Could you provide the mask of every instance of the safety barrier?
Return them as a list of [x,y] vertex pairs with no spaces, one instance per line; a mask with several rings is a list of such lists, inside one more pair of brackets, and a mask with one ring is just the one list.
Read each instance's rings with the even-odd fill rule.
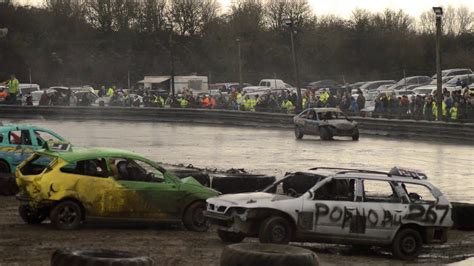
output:
[[[68,107],[46,106],[22,106],[0,105],[0,119],[7,118],[36,119],[36,118],[47,119],[108,120],[123,120],[169,122],[201,123],[227,125],[288,128],[294,128],[292,121],[293,115],[276,113],[264,113],[222,110],[196,109],[154,108],[103,107]],[[474,142],[474,123],[403,120],[380,118],[371,118],[351,117],[358,122],[362,133],[403,137],[436,138],[447,140],[457,140],[470,143]]]

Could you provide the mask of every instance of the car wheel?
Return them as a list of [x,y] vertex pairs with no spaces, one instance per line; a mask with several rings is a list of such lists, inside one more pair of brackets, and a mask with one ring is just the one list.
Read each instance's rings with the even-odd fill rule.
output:
[[191,204],[187,209],[184,215],[183,222],[185,226],[188,230],[199,232],[206,232],[209,228],[209,223],[208,219],[204,216],[203,211],[207,210],[206,209],[206,205],[205,203],[200,201],[201,202],[196,202]]
[[15,195],[18,191],[18,187],[16,183],[15,175],[11,173],[4,173],[0,172],[0,195],[8,196]]
[[254,243],[241,243],[239,244],[234,244],[226,246],[221,253],[220,265],[231,266],[242,266],[240,265],[253,266],[269,265],[276,266],[285,266],[289,265],[294,266],[309,266],[307,265],[316,266],[321,265],[318,256],[313,252],[311,250],[293,246],[285,245],[266,244]]
[[301,127],[297,126],[295,128],[295,135],[296,139],[302,139],[304,135],[301,129]]
[[51,258],[51,266],[74,265],[84,265],[97,266],[102,265],[131,266],[150,266],[154,264],[154,262],[150,257],[136,255],[128,252],[107,250],[81,250],[59,249],[54,252]]
[[0,160],[0,173],[10,173],[10,168],[8,164],[9,163],[4,162],[6,161]]
[[259,239],[261,243],[287,244],[288,244],[291,239],[291,227],[288,221],[281,217],[277,216],[273,216],[266,219],[260,226],[259,235]]
[[332,137],[330,132],[328,128],[326,127],[321,127],[320,130],[320,139],[323,140],[330,140],[331,138]]
[[230,243],[238,243],[242,241],[245,237],[245,235],[241,233],[230,232],[221,230],[218,230],[217,232],[219,237],[223,242]]
[[392,250],[394,257],[403,260],[412,260],[418,257],[421,250],[422,244],[422,239],[420,234],[417,230],[406,228],[408,229],[402,229],[398,232],[393,241],[392,246]]
[[50,213],[50,219],[53,225],[57,228],[63,230],[70,230],[75,229],[79,227],[83,219],[83,214],[81,206],[75,202],[70,200],[66,200],[59,203],[54,207]]
[[46,214],[34,209],[28,204],[21,204],[19,207],[19,214],[23,221],[29,224],[39,224],[43,222],[47,217],[47,215]]

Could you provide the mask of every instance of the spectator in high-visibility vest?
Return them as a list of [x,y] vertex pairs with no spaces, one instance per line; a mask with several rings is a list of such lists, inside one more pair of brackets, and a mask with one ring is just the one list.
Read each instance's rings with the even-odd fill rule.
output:
[[185,99],[187,98],[179,98],[178,101],[180,103],[180,107],[183,108],[187,108],[189,102]]
[[114,91],[115,85],[114,88],[110,87],[109,88],[107,92],[107,96],[110,97],[112,97],[114,95]]
[[321,93],[320,97],[320,101],[323,105],[324,106],[326,105],[330,96],[328,91],[327,89],[323,89],[325,90]]
[[451,107],[450,112],[450,119],[453,121],[457,120],[458,102],[457,104],[457,101],[454,105],[454,106]]
[[289,99],[285,98],[282,103],[281,106],[282,111],[287,112],[285,113],[290,113],[294,110],[294,106],[293,105]]
[[8,95],[6,99],[6,103],[13,104],[17,103],[16,102],[16,98],[19,91],[19,82],[16,78],[14,74],[13,73],[10,77],[10,80],[4,82],[3,85],[6,85],[8,88]]

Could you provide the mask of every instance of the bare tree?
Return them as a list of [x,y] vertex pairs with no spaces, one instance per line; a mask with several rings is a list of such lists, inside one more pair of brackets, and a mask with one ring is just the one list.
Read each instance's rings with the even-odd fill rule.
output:
[[88,0],[87,4],[88,8],[88,18],[91,24],[103,32],[108,32],[112,31],[113,21],[114,17],[113,10],[113,0]]
[[460,6],[456,11],[456,17],[458,30],[458,34],[461,34],[470,32],[474,31],[474,12],[470,11],[466,6]]
[[137,0],[114,0],[112,5],[113,19],[113,25],[117,30],[122,31],[127,31],[138,22],[138,18],[139,6]]
[[46,0],[44,4],[46,9],[53,13],[56,16],[60,15],[68,17],[83,18],[86,13],[86,0]]
[[140,3],[140,10],[139,14],[140,28],[141,31],[150,32],[155,32],[162,28],[166,21],[166,0],[145,0]]
[[373,21],[374,27],[378,27],[385,31],[392,32],[396,31],[398,32],[407,33],[413,29],[413,19],[409,15],[405,13],[401,10],[396,11],[387,9],[381,13],[374,15]]
[[205,25],[217,17],[217,12],[218,6],[215,0],[173,0],[170,6],[169,15],[170,19],[174,25],[178,34],[183,35],[194,35],[202,30]]
[[284,19],[288,18],[292,19],[295,23],[297,27],[301,27],[305,23],[309,21],[312,16],[311,10],[307,0],[268,0],[265,5],[265,11],[268,23],[271,29],[282,29]]

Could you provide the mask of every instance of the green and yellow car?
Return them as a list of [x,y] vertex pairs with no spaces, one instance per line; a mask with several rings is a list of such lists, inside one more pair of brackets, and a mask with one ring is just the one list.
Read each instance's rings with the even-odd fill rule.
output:
[[48,217],[57,228],[66,230],[78,228],[86,220],[96,218],[168,222],[183,222],[187,229],[195,231],[207,231],[208,223],[202,212],[206,209],[206,199],[220,193],[202,185],[190,176],[180,180],[172,175],[156,163],[135,153],[121,150],[96,148],[98,149],[76,149],[66,152],[46,150],[36,152],[16,168],[16,181],[20,191],[17,196],[21,203],[19,209],[20,216],[26,223],[35,224],[41,223]]

